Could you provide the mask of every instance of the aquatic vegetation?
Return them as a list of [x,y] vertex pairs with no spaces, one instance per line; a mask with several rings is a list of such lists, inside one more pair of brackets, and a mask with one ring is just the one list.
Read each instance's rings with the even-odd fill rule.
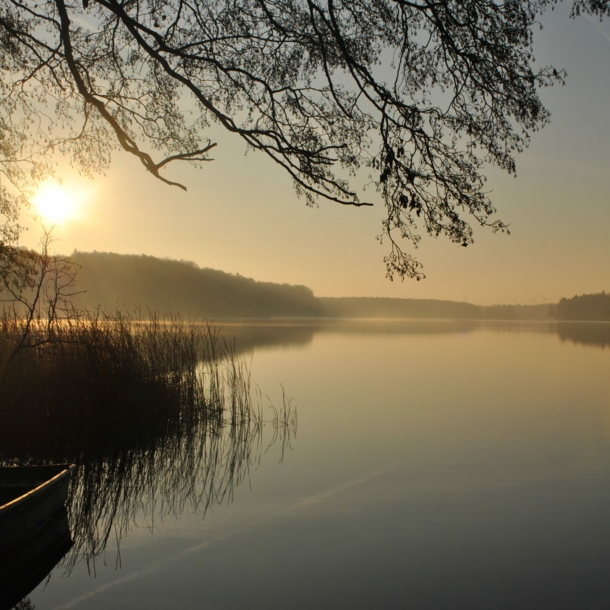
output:
[[[227,418],[234,424],[257,417],[249,397],[249,374],[214,328],[206,324],[188,323],[177,317],[157,318],[143,321],[123,313],[112,315],[76,311],[48,329],[43,322],[32,325],[28,342],[8,364],[2,383],[0,402],[0,441],[3,453],[52,452],[86,450],[125,438],[155,438],[162,428],[164,433],[195,428],[202,418],[206,420]],[[0,358],[11,352],[24,332],[24,321],[16,316],[5,316],[0,325]]]
[[[66,317],[50,329],[42,324],[33,324],[27,348],[20,349],[6,369],[0,401],[0,463],[7,464],[70,462],[78,466],[72,478],[68,504],[71,531],[75,543],[64,564],[68,570],[84,559],[94,570],[96,558],[105,552],[110,539],[120,548],[120,542],[140,519],[152,523],[156,517],[172,514],[178,515],[187,508],[203,515],[210,506],[231,500],[234,488],[245,480],[263,453],[262,430],[263,424],[262,393],[252,391],[249,369],[212,325],[186,322],[178,317],[141,319],[121,313],[113,316],[80,312]],[[283,392],[283,405],[274,410],[272,443],[281,443],[282,456],[296,430],[296,410]],[[24,332],[22,318],[5,316],[0,329],[0,355],[10,354]]]

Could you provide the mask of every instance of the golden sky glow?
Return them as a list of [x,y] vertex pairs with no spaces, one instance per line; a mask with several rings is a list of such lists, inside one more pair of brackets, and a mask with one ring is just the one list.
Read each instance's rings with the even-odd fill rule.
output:
[[82,198],[76,190],[70,187],[51,182],[47,182],[41,186],[32,201],[34,205],[35,211],[44,223],[48,223],[52,225],[61,225],[72,219],[76,218],[79,214],[82,202]]
[[[486,170],[491,198],[498,210],[497,217],[510,224],[511,235],[492,235],[489,230],[475,227],[475,245],[465,248],[425,236],[415,254],[425,265],[426,281],[386,281],[383,258],[388,252],[388,245],[376,242],[385,208],[378,198],[374,208],[355,209],[320,200],[319,208],[309,208],[295,196],[290,179],[263,155],[245,154],[242,140],[212,127],[210,137],[218,142],[213,161],[199,169],[176,165],[163,168],[164,175],[188,186],[188,193],[161,183],[146,173],[139,161],[124,153],[116,153],[106,176],[96,176],[93,182],[71,175],[67,161],[59,161],[65,184],[95,185],[95,192],[78,216],[67,212],[56,233],[56,249],[63,253],[98,250],[191,260],[200,265],[267,281],[308,285],[319,296],[375,296],[464,300],[477,304],[553,302],[564,296],[610,290],[610,120],[607,108],[610,95],[610,19],[599,22],[586,17],[570,20],[568,3],[544,14],[544,29],[535,33],[536,66],[554,65],[568,71],[567,85],[541,90],[542,100],[552,113],[551,124],[533,136],[531,147],[517,157],[517,178],[493,169]],[[39,237],[34,227],[24,235],[23,244],[35,247]],[[375,199],[375,192],[368,190],[366,196]],[[360,182],[367,183],[366,171]]]

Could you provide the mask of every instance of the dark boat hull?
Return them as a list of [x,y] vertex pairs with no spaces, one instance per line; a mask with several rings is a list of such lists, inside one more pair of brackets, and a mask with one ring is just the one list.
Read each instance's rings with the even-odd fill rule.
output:
[[0,483],[4,497],[10,492],[18,497],[0,507],[0,557],[5,556],[22,544],[44,526],[64,505],[67,498],[71,472],[74,466],[48,466],[44,467],[8,468],[0,468]]
[[68,551],[72,545],[65,503],[67,498],[71,473],[75,466],[54,464],[53,466],[0,468],[0,610],[9,610],[32,591],[49,573]]
[[70,533],[66,509],[62,506],[48,521],[23,543],[4,556],[0,556],[0,610],[10,610],[44,580],[49,573],[65,555],[73,544]]

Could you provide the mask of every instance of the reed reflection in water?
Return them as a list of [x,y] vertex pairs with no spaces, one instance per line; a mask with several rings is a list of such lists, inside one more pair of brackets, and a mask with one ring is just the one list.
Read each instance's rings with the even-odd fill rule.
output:
[[[68,575],[77,563],[84,561],[94,574],[97,560],[116,543],[116,562],[120,565],[120,543],[134,526],[145,524],[153,529],[156,519],[189,511],[204,515],[211,506],[231,501],[234,489],[245,481],[271,443],[280,443],[282,455],[296,433],[296,410],[285,395],[268,423],[263,420],[263,395],[253,390],[248,366],[236,357],[232,347],[221,339],[214,327],[204,324],[185,324],[180,319],[141,321],[122,316],[104,320],[94,316],[75,319],[56,330],[57,335],[38,349],[21,352],[8,373],[0,405],[0,464],[75,463],[67,507],[74,545],[62,564]],[[273,429],[268,441],[262,437],[265,422]],[[2,338],[6,350],[11,338],[6,328]]]

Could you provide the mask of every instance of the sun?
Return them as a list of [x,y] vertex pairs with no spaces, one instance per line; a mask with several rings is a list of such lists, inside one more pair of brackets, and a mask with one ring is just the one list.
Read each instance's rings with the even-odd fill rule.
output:
[[35,208],[39,216],[43,219],[53,224],[61,224],[77,216],[79,211],[79,199],[73,190],[57,184],[48,184],[42,186],[32,200]]

